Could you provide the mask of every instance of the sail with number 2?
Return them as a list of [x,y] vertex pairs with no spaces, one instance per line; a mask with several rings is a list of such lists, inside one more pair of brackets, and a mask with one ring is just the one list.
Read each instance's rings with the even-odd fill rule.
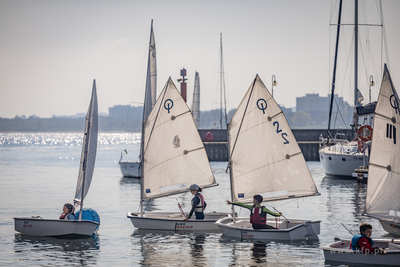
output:
[[232,202],[238,201],[248,203],[253,202],[253,196],[257,194],[263,195],[264,201],[278,200],[290,198],[317,195],[318,191],[308,168],[305,160],[282,111],[261,80],[257,75],[234,115],[229,125],[230,162],[232,190]]

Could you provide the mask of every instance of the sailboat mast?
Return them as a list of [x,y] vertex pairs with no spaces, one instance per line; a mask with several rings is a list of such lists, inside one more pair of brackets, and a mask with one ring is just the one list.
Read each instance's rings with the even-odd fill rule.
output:
[[[83,169],[82,180],[81,198],[80,201],[80,209],[79,220],[82,220],[83,203],[85,186],[86,174],[87,159],[88,155],[87,156],[88,150],[89,139],[89,135],[91,124],[90,126],[90,121],[88,121],[85,135],[85,149],[83,165],[84,171]],[[91,115],[91,111],[89,115],[86,119],[89,120],[89,119]]]
[[342,5],[342,0],[340,0],[339,7],[338,21],[337,30],[337,34],[335,50],[335,55],[333,72],[332,81],[331,97],[329,115],[328,132],[328,136],[332,136],[330,132],[331,120],[333,105],[334,93],[335,89],[336,75],[337,61],[339,42],[341,21]]
[[220,129],[224,128],[222,126],[223,111],[222,106],[222,88],[223,70],[223,59],[222,42],[222,33],[220,33]]
[[[231,196],[231,202],[235,201],[234,200],[234,192],[233,187],[234,189],[234,183],[232,173],[233,173],[231,157],[231,155],[233,154],[229,153],[229,173],[230,180]],[[231,205],[231,206],[233,221],[235,221],[235,210],[234,205]],[[230,138],[228,135],[228,150],[229,152],[231,151],[230,142]],[[229,133],[229,126],[227,123],[227,130]]]
[[141,178],[140,199],[140,216],[143,216],[143,190],[144,186],[143,182],[144,178],[144,133],[145,121],[144,119],[142,123],[141,140],[141,149],[140,156],[141,154],[140,161],[140,166]]
[[357,110],[356,111],[357,101],[358,81],[358,0],[355,0],[355,19],[354,24],[355,22],[354,31],[354,62],[354,105],[353,122],[354,126],[355,138],[357,138],[358,121]]

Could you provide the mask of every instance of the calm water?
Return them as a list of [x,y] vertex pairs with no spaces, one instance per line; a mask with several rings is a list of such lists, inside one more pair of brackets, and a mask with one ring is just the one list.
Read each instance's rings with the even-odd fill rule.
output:
[[[83,239],[62,239],[38,237],[22,237],[14,231],[13,217],[39,215],[44,218],[58,218],[64,203],[71,202],[74,196],[79,164],[82,136],[78,134],[0,134],[0,265],[29,266],[63,265],[136,266],[229,266],[233,265],[252,266],[269,264],[273,266],[324,265],[324,257],[320,247],[332,242],[334,237],[350,238],[351,236],[340,223],[345,224],[351,231],[356,232],[360,221],[370,222],[374,229],[373,237],[387,236],[377,221],[361,215],[366,197],[366,185],[347,180],[337,180],[325,178],[320,162],[307,162],[319,190],[321,196],[302,199],[267,203],[268,208],[274,207],[283,213],[286,217],[321,220],[321,233],[319,241],[287,242],[255,242],[228,238],[216,233],[202,234],[136,230],[126,216],[127,211],[139,211],[140,184],[138,180],[122,178],[117,163],[123,150],[128,149],[127,159],[135,159],[139,149],[139,135],[125,134],[100,134],[94,178],[85,205],[94,209],[101,215],[101,226],[97,237]],[[225,172],[227,163],[215,163],[210,164],[220,186],[202,191],[208,204],[207,211],[229,211],[230,207],[223,201],[230,198],[229,177]],[[178,212],[176,196],[153,200],[149,209]],[[178,196],[184,210],[189,210],[190,193]],[[250,212],[238,209],[239,214],[247,216]]]

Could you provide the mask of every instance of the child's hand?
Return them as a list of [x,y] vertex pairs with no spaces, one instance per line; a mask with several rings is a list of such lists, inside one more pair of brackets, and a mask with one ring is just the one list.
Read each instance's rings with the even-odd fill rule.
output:
[[228,200],[226,200],[226,202],[228,205],[233,203]]

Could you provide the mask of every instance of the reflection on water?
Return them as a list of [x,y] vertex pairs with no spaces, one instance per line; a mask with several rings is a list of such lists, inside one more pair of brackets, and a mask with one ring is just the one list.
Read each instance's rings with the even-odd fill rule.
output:
[[46,265],[63,265],[68,264],[89,265],[95,265],[100,252],[100,244],[98,235],[93,235],[92,237],[75,239],[67,239],[51,237],[41,237],[27,236],[19,234],[15,234],[14,247],[14,252],[18,254],[18,261],[17,265],[23,265],[28,262],[29,266],[33,261],[35,264]]

